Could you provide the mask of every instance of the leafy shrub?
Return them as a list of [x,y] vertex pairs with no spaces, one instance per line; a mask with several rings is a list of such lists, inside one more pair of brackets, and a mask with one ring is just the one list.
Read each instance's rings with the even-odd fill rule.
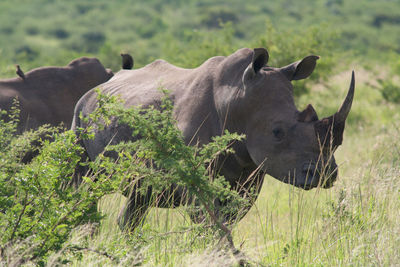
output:
[[23,164],[22,159],[26,152],[32,149],[31,145],[36,138],[43,136],[42,128],[35,132],[27,132],[20,136],[15,136],[17,121],[15,111],[11,110],[10,121],[0,120],[0,128],[3,134],[1,140],[2,152],[0,156],[0,229],[2,233],[0,240],[0,248],[3,252],[2,261],[9,265],[20,265],[29,261],[34,261],[40,265],[44,264],[49,254],[62,248],[63,243],[67,240],[74,228],[87,222],[98,222],[101,218],[96,211],[95,204],[100,197],[115,189],[112,185],[106,189],[95,184],[91,187],[83,186],[76,190],[70,186],[63,189],[63,185],[69,183],[77,163],[80,159],[81,148],[78,143],[78,139],[74,132],[68,131],[64,133],[54,133],[51,128],[53,141],[46,140],[42,141],[43,146],[40,150],[40,154],[28,164]]
[[382,79],[378,80],[378,81],[381,87],[381,92],[384,99],[390,102],[396,103],[400,103],[400,86],[390,79],[380,80]]
[[0,31],[2,34],[9,35],[13,34],[14,30],[14,28],[10,26],[4,26],[0,28]]
[[68,31],[62,28],[57,28],[51,31],[52,36],[53,34],[56,38],[61,39],[65,39],[69,37],[70,35]]
[[15,49],[15,51],[16,57],[18,61],[32,61],[36,59],[39,55],[39,52],[34,48],[29,45],[23,45]]
[[67,41],[63,43],[63,47],[64,45],[67,50],[73,50],[77,52],[94,53],[98,52],[99,50],[103,45],[106,40],[106,34],[101,31],[87,31],[89,32],[84,32],[78,35],[71,36]]
[[85,33],[81,36],[85,45],[84,47],[85,51],[90,52],[96,52],[102,45],[106,39],[104,33],[100,32],[89,32]]
[[375,27],[380,28],[383,26],[381,25],[387,23],[390,24],[400,24],[400,16],[396,15],[380,14],[376,14],[374,17],[372,24]]
[[310,83],[322,80],[327,80],[333,72],[337,64],[333,57],[339,37],[335,31],[328,31],[323,27],[313,27],[307,28],[302,31],[279,31],[269,23],[267,23],[266,31],[257,38],[247,42],[239,47],[235,39],[235,30],[232,23],[221,24],[221,29],[211,32],[186,32],[184,45],[180,44],[173,40],[165,43],[168,45],[166,52],[172,62],[181,66],[188,67],[197,67],[209,58],[218,55],[228,56],[242,46],[251,48],[260,47],[264,47],[268,50],[270,57],[268,65],[275,67],[282,67],[288,64],[298,61],[311,54],[319,55],[323,58],[317,62],[316,71],[307,79],[294,82],[295,87],[294,94],[297,97],[308,92]]
[[[21,163],[21,154],[14,151],[26,151],[26,146],[16,146],[15,140],[24,140],[23,145],[31,144],[29,135],[15,136],[17,117],[15,108],[10,114],[10,122],[0,121],[0,130],[3,134],[0,144],[4,152],[0,156],[0,229],[2,233],[0,240],[0,249],[2,253],[2,263],[19,265],[28,262],[45,265],[49,254],[56,252],[67,252],[79,254],[80,249],[72,244],[64,244],[73,232],[83,224],[100,222],[101,217],[96,208],[96,202],[106,194],[123,191],[140,179],[143,183],[143,190],[151,186],[155,195],[174,184],[186,188],[190,196],[195,197],[205,213],[210,216],[212,222],[227,235],[232,248],[233,243],[228,229],[217,215],[225,212],[239,211],[241,207],[246,207],[248,202],[240,198],[235,191],[231,191],[228,183],[221,176],[211,177],[207,167],[218,155],[231,152],[230,143],[243,138],[235,134],[227,134],[200,148],[185,145],[181,133],[176,127],[172,115],[172,102],[166,97],[158,107],[142,109],[138,108],[125,109],[122,103],[115,98],[99,94],[99,108],[87,118],[81,118],[89,123],[89,127],[77,129],[76,133],[69,131],[53,134],[54,142],[44,140],[40,153],[31,163],[25,165]],[[114,119],[118,119],[122,123],[134,128],[133,135],[139,135],[143,138],[136,141],[112,146],[106,149],[118,154],[115,158],[99,155],[94,162],[81,162],[83,149],[79,144],[81,140],[94,137],[93,131],[106,125]],[[79,186],[67,186],[73,183],[78,164],[88,165],[92,171],[84,173]],[[231,202],[224,209],[216,210],[213,204],[216,198]]]
[[339,36],[337,32],[333,30],[327,30],[324,26],[310,27],[300,31],[294,31],[290,30],[284,31],[278,31],[267,21],[266,33],[262,35],[259,39],[255,40],[252,45],[254,47],[265,47],[268,49],[270,56],[270,61],[268,65],[276,67],[281,67],[296,61],[300,60],[306,56],[312,54],[321,56],[322,58],[317,64],[316,71],[307,79],[294,82],[296,88],[294,91],[295,96],[299,96],[308,92],[309,88],[308,84],[312,81],[327,80],[333,72],[334,69],[337,65],[333,58],[333,52],[337,51],[337,47]]
[[202,12],[204,12],[203,18],[201,20],[201,24],[204,25],[209,28],[219,28],[224,24],[229,22],[234,23],[238,22],[238,17],[235,12],[231,11],[230,9],[226,9],[222,8],[218,9],[212,8],[214,9],[206,9]]
[[83,15],[85,14],[92,9],[92,5],[88,4],[78,3],[80,4],[76,4],[76,9],[79,14]]
[[28,35],[37,35],[39,32],[39,30],[37,26],[30,26],[25,29],[25,30]]
[[[119,47],[115,46],[109,45],[111,44],[107,42],[99,49],[99,53],[98,57],[102,64],[108,68],[109,68],[116,72],[121,69],[122,62],[121,61],[121,57],[119,57],[119,55],[123,50],[117,48]],[[129,50],[124,52],[129,53]],[[135,56],[135,63],[137,59]]]
[[165,30],[166,26],[162,19],[158,17],[149,17],[151,16],[143,18],[146,22],[138,27],[137,28],[136,32],[142,37],[148,39],[152,38],[152,37],[157,34],[161,32],[159,31]]
[[[224,190],[231,187],[222,176],[211,177],[207,166],[214,162],[216,156],[234,151],[230,147],[233,141],[240,140],[244,137],[226,132],[223,136],[214,137],[212,142],[201,147],[185,145],[182,134],[176,127],[176,123],[173,118],[172,102],[166,94],[159,107],[141,108],[134,107],[127,109],[115,99],[111,99],[112,109],[108,105],[110,100],[100,95],[99,102],[105,101],[104,110],[105,117],[117,117],[120,124],[128,125],[133,131],[132,135],[142,137],[136,141],[108,147],[108,150],[119,152],[119,160],[126,158],[130,160],[135,159],[135,164],[130,167],[131,173],[138,174],[138,179],[142,179],[144,188],[151,187],[156,194],[160,193],[172,184],[185,187],[189,192],[189,197],[196,196],[206,205],[213,209],[212,204],[216,197],[223,201],[229,198],[235,199],[235,193]],[[131,151],[135,151],[134,156]]]
[[222,29],[212,32],[190,31],[184,32],[184,43],[182,44],[173,39],[165,43],[166,46],[164,50],[168,60],[172,61],[175,64],[188,68],[193,68],[198,66],[208,59],[215,56],[226,56],[238,49],[234,43],[234,29],[232,23],[229,22],[225,24],[221,24]]

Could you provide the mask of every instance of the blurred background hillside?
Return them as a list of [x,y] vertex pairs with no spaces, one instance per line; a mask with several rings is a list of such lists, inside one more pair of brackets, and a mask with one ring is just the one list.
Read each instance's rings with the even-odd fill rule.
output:
[[[136,69],[158,58],[162,58],[181,67],[196,67],[210,57],[218,55],[228,55],[242,47],[266,47],[270,54],[270,66],[282,66],[301,59],[310,54],[322,56],[311,79],[295,83],[296,100],[302,105],[306,105],[298,96],[308,94],[315,83],[322,83],[324,87],[332,86],[328,79],[342,72],[354,70],[362,75],[366,88],[362,95],[367,95],[369,104],[400,103],[400,88],[398,76],[400,72],[400,4],[398,0],[361,1],[339,0],[292,0],[272,1],[206,0],[167,0],[131,1],[123,0],[113,1],[101,0],[95,1],[27,0],[0,1],[0,77],[15,77],[15,64],[19,64],[25,72],[35,67],[50,65],[65,65],[78,56],[94,56],[99,58],[105,67],[118,71],[121,67],[120,52],[133,54]],[[351,119],[359,119],[363,116],[372,119],[391,121],[389,114],[376,118],[377,111],[373,109],[361,114],[354,114]],[[322,113],[333,112],[339,103],[339,101],[321,105]],[[335,98],[342,95],[336,93],[330,97]]]
[[[356,2],[348,0],[293,0],[271,1],[207,0],[167,0],[130,1],[124,0],[113,1],[101,0],[94,1],[28,0],[18,0],[12,1],[2,0],[0,4],[0,44],[1,76],[13,75],[13,64],[21,64],[26,69],[43,65],[64,65],[69,60],[79,55],[94,55],[100,57],[106,66],[110,66],[116,71],[119,67],[118,55],[120,51],[130,52],[136,59],[137,66],[141,66],[157,58],[164,58],[186,67],[196,66],[209,55],[199,55],[201,49],[210,48],[210,55],[228,53],[241,47],[254,45],[265,39],[267,45],[274,41],[280,46],[284,43],[292,43],[294,37],[298,40],[308,39],[309,44],[305,43],[291,47],[304,55],[310,52],[328,53],[332,50],[347,51],[351,60],[386,62],[400,52],[400,2],[396,0],[382,0],[378,1],[362,0]],[[187,55],[193,55],[191,59],[182,59]],[[323,46],[313,43],[319,41],[323,42]],[[268,49],[281,49],[272,46]]]

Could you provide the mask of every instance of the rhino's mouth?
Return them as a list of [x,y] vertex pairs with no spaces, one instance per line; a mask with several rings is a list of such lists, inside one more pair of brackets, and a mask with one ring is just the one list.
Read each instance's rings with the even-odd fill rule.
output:
[[[336,164],[332,164],[332,165],[328,167],[323,168],[318,164],[308,163],[303,165],[300,173],[295,171],[290,172],[282,181],[283,182],[305,190],[310,190],[314,188],[320,187],[326,189],[331,188],[336,180],[338,173]],[[290,175],[291,172],[295,175]]]

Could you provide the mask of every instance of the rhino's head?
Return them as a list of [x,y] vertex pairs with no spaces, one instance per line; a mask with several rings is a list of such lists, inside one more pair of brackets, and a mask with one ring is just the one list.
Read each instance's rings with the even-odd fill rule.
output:
[[79,75],[79,79],[84,79],[88,83],[93,83],[93,86],[97,85],[106,81],[114,75],[111,69],[105,69],[101,62],[96,58],[82,57],[71,61],[67,66],[75,71],[76,71],[78,77]]
[[308,105],[304,111],[298,111],[294,103],[292,91],[293,87],[290,81],[307,78],[313,71],[316,64],[317,56],[308,56],[302,60],[281,68],[267,67],[268,55],[266,49],[254,49],[252,60],[242,75],[243,89],[239,98],[242,105],[242,128],[247,137],[245,143],[249,155],[253,162],[261,167],[263,171],[280,180],[304,189],[309,189],[319,186],[326,188],[331,187],[336,179],[338,171],[333,152],[341,144],[345,122],[351,108],[354,92],[354,74],[353,72],[350,88],[343,104],[335,114],[329,117],[319,120],[317,114],[312,106]]

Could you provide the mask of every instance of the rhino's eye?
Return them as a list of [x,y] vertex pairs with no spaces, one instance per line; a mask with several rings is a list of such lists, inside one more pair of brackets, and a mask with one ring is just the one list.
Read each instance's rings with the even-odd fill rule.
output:
[[272,131],[274,135],[274,136],[278,141],[282,140],[285,134],[284,133],[283,129],[281,128],[276,128]]

